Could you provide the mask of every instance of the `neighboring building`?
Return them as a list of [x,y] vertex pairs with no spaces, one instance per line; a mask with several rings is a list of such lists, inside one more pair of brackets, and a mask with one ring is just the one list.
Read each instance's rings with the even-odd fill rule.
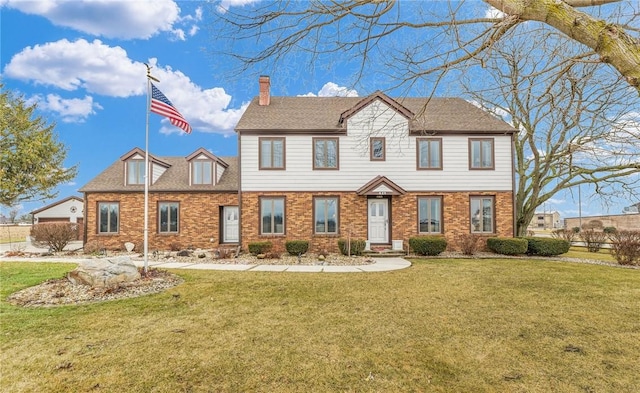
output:
[[[193,247],[210,248],[226,245],[237,245],[239,240],[238,225],[238,210],[237,157],[217,157],[204,149],[199,149],[186,157],[161,157],[149,156],[151,183],[149,187],[149,250]],[[85,194],[86,215],[85,242],[94,242],[107,249],[123,249],[125,241],[140,245],[144,237],[144,199],[145,151],[135,147],[79,190]]]
[[623,208],[623,214],[633,214],[640,213],[640,203],[637,203],[637,204],[626,207]]
[[241,242],[244,247],[250,242],[269,240],[276,243],[291,239],[309,239],[312,250],[335,250],[338,238],[367,239],[371,245],[390,245],[395,240],[402,241],[405,249],[410,237],[421,235],[443,235],[453,249],[458,248],[460,237],[471,233],[483,236],[514,236],[514,208],[513,127],[460,98],[406,98],[395,100],[380,92],[364,97],[270,97],[270,78],[260,77],[260,96],[253,99],[236,127],[239,138],[241,231]]
[[533,218],[528,227],[528,229],[532,230],[539,229],[557,229],[562,227],[560,219],[560,213],[553,211],[555,212],[536,212]]
[[71,196],[30,212],[33,224],[38,224],[52,222],[67,222],[83,224],[83,220],[84,206],[83,199],[77,196]]
[[64,222],[77,223],[79,230],[78,237],[82,240],[82,234],[84,210],[84,203],[82,198],[75,196],[71,196],[30,212],[33,224],[39,224],[55,222]]
[[640,213],[629,213],[629,214],[580,217],[565,218],[565,228],[569,229],[577,227],[593,227],[597,228],[614,227],[619,230],[640,230]]

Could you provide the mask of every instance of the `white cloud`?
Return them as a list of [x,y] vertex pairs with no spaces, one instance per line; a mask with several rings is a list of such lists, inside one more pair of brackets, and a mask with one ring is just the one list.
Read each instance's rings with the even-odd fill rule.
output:
[[499,18],[503,18],[507,15],[506,14],[499,10],[491,6],[489,6],[489,7],[485,12],[485,18],[490,18],[494,19]]
[[222,0],[217,7],[217,11],[221,13],[225,13],[226,12],[232,7],[241,7],[255,3],[256,3],[261,0]]
[[90,92],[108,96],[121,97],[144,94],[145,84],[144,78],[145,70],[144,64],[135,62],[128,58],[126,51],[120,47],[111,47],[98,40],[91,42],[81,39],[72,42],[62,38],[62,40],[26,48],[14,56],[6,66],[3,73],[4,77],[34,82],[41,85],[57,87],[69,91],[76,90],[82,88]]
[[[144,63],[134,61],[129,58],[125,50],[119,47],[111,47],[98,40],[91,42],[81,39],[73,42],[63,40],[27,48],[14,56],[5,68],[3,76],[33,82],[39,85],[51,86],[70,91],[84,90],[99,95],[124,98],[146,94],[146,68]],[[228,108],[232,97],[221,87],[205,89],[192,82],[188,76],[168,66],[157,66],[157,59],[150,59],[149,64],[153,67],[152,74],[162,81],[157,86],[172,102],[197,131],[230,134],[248,104],[244,104],[239,108]],[[50,110],[56,110],[68,121],[80,121],[101,107],[93,102],[91,97],[77,100],[68,99],[64,100],[57,96],[53,95],[42,102]],[[169,125],[164,132],[181,131]]]
[[89,96],[86,96],[82,99],[73,98],[71,99],[64,99],[58,95],[54,94],[49,94],[45,97],[39,96],[35,96],[27,101],[31,102],[36,101],[39,110],[54,112],[59,114],[62,118],[62,122],[73,123],[84,122],[88,116],[96,113],[96,111],[103,108],[97,103],[93,103],[93,97]]
[[41,1],[7,0],[1,5],[7,7],[14,8],[24,13],[38,15],[46,18],[56,25],[70,28],[97,36],[126,39],[147,39],[161,32],[173,32],[175,24],[180,20],[180,9],[174,0],[140,0],[134,1],[112,0],[75,0]]
[[332,82],[327,82],[320,90],[317,94],[311,92],[298,96],[303,97],[332,97],[336,96],[341,97],[358,97],[358,92],[355,90],[340,86]]

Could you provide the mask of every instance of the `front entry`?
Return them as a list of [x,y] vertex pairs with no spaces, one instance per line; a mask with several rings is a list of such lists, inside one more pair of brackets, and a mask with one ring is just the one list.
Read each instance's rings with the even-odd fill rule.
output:
[[237,206],[225,206],[223,209],[224,218],[223,233],[223,243],[237,243],[239,240],[239,211]]
[[368,200],[368,239],[371,244],[389,244],[389,199],[385,198],[372,198]]

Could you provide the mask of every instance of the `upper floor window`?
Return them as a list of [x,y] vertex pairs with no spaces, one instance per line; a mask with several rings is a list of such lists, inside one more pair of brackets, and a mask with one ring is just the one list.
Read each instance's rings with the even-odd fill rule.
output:
[[192,184],[212,184],[213,174],[213,162],[209,160],[193,160],[191,166],[192,164]]
[[338,169],[338,138],[313,138],[313,169]]
[[386,157],[386,153],[385,138],[383,137],[371,137],[370,140],[370,159],[373,161],[384,161]]
[[494,197],[484,197],[470,197],[471,233],[494,233]]
[[259,138],[259,147],[260,169],[285,169],[285,138]]
[[158,229],[159,233],[178,233],[179,211],[179,202],[160,202],[158,205],[158,212],[159,210],[158,218],[159,220],[158,225]]
[[145,160],[134,159],[136,160],[131,160],[127,161],[127,184],[133,185],[136,184],[144,184],[145,172]]
[[98,202],[98,233],[118,233],[119,229],[119,202]]
[[417,141],[417,155],[418,169],[442,169],[442,140],[439,138],[428,139],[419,138]]
[[316,197],[314,200],[314,233],[319,234],[338,234],[338,197]]
[[418,200],[418,221],[419,233],[442,233],[442,221],[441,217],[442,213],[442,205],[440,197],[420,197]]
[[494,139],[469,139],[470,151],[470,169],[494,169]]
[[285,224],[285,220],[284,197],[265,197],[260,199],[260,210],[261,234],[265,235],[284,234]]

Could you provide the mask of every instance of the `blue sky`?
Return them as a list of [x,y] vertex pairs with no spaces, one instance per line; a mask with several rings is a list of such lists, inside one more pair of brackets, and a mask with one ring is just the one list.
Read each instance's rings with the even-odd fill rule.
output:
[[[146,112],[146,63],[153,65],[152,74],[161,81],[156,85],[173,103],[193,127],[193,134],[187,135],[158,115],[151,114],[149,128],[150,152],[160,156],[186,156],[201,146],[220,156],[234,156],[237,152],[237,142],[233,129],[250,99],[257,94],[259,70],[232,76],[234,64],[227,58],[214,54],[217,47],[226,48],[230,45],[212,34],[212,14],[218,5],[225,8],[242,7],[253,0],[226,0],[219,2],[158,0],[150,1],[22,1],[0,0],[1,43],[0,70],[5,88],[21,95],[30,102],[37,102],[40,114],[55,124],[59,138],[68,148],[67,166],[78,165],[78,175],[74,181],[59,187],[59,199],[78,194],[77,190],[125,153],[135,147],[144,148]],[[381,76],[363,81],[353,90],[348,67],[339,67],[336,58],[320,58],[312,69],[294,63],[288,68],[264,72],[271,76],[273,95],[365,95],[382,88],[375,83]],[[586,187],[583,193],[583,216],[607,213],[619,214],[628,201],[606,206],[589,199]],[[577,216],[577,194],[566,193],[547,203],[546,210],[558,210],[565,216]],[[54,201],[23,202],[21,215]],[[233,50],[244,51],[242,44],[236,44]]]

